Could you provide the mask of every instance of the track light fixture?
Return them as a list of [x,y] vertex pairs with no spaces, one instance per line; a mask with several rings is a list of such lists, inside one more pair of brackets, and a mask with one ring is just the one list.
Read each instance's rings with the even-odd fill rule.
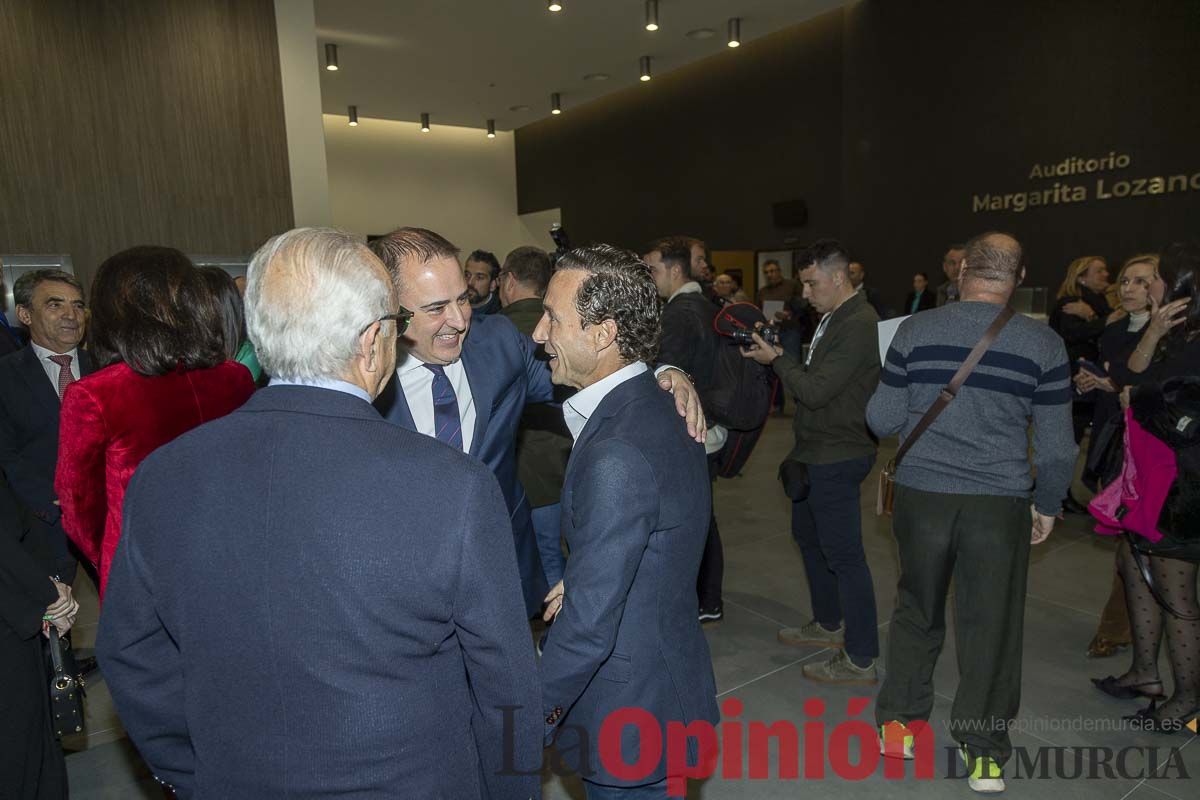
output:
[[659,30],[658,17],[658,0],[646,0],[645,7],[645,29],[652,32]]
[[430,132],[430,114],[426,112],[421,113],[421,132],[426,133]]
[[640,59],[640,80],[644,82],[651,80],[651,56],[642,56]]
[[329,71],[336,71],[339,69],[337,51],[337,45],[332,43],[325,44],[326,68]]
[[740,30],[740,18],[735,17],[728,20],[728,40],[727,44],[731,48],[739,47],[741,43]]
[[348,125],[355,128],[358,124],[357,105],[348,105]]
[[561,108],[561,100],[560,93],[555,92],[551,94],[551,113],[554,115],[559,115],[562,113]]
[[487,138],[492,139],[496,138],[495,127],[495,119],[487,119]]
[[548,0],[547,7],[549,12],[560,12],[563,8],[562,3],[557,0]]

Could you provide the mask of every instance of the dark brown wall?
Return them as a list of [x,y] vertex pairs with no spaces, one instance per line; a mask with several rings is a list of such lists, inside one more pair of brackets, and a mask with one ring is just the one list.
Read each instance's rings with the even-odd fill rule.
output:
[[866,259],[872,278],[898,303],[915,270],[926,270],[937,283],[945,244],[993,228],[1011,231],[1025,244],[1029,284],[1057,289],[1072,258],[1097,253],[1116,263],[1139,251],[1156,250],[1173,239],[1200,238],[1200,191],[1164,196],[1093,201],[1002,213],[972,212],[972,195],[1053,187],[1054,180],[1028,180],[1033,164],[1107,155],[1111,150],[1128,153],[1134,162],[1126,170],[1058,179],[1085,186],[1093,197],[1096,179],[1200,172],[1200,103],[1196,103],[1200,68],[1200,6],[1193,0],[1157,0],[1145,3],[1086,0],[1002,3],[967,0],[951,3],[862,2],[846,7],[843,235]]
[[291,226],[292,212],[274,14],[272,0],[0,0],[0,253],[71,253],[77,273],[89,280],[101,260],[120,249],[139,244],[171,245],[190,253],[249,254],[269,236]]
[[841,81],[841,12],[826,15],[788,33],[755,41],[752,46],[721,54],[516,131],[519,212],[523,213],[561,206],[563,223],[573,242],[610,241],[638,248],[650,238],[675,233],[694,233],[721,250],[771,246],[785,237],[772,226],[771,203],[800,196],[809,198],[810,229],[836,233],[839,228]]
[[1052,187],[1053,181],[1028,180],[1031,165],[1125,151],[1134,163],[1122,172],[1069,178],[1094,192],[1095,179],[1200,171],[1200,103],[1195,102],[1200,63],[1200,13],[1194,0],[1157,0],[1152,3],[1023,0],[902,3],[886,0],[866,0],[657,79],[650,84],[516,131],[519,204],[523,212],[559,206],[573,239],[601,238],[632,245],[662,231],[685,230],[706,238],[716,249],[772,249],[786,235],[772,226],[769,201],[802,195],[813,211],[802,240],[837,234],[866,262],[870,280],[898,307],[915,271],[924,269],[938,283],[944,245],[994,227],[1014,232],[1026,244],[1031,284],[1056,288],[1070,259],[1093,252],[1115,261],[1174,239],[1200,236],[1200,192],[1055,206],[1016,213],[973,213],[972,194]]

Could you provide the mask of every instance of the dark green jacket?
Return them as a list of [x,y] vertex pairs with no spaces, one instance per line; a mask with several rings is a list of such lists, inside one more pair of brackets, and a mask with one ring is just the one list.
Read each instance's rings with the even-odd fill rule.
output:
[[808,464],[828,464],[876,454],[876,442],[866,425],[865,410],[879,380],[880,368],[878,349],[878,314],[861,294],[855,294],[834,311],[823,335],[815,347],[809,367],[787,354],[780,356],[772,365],[787,392],[797,399],[794,421],[795,445],[790,457]]
[[[543,403],[527,405],[523,414],[517,440],[518,475],[532,509],[559,502],[566,467],[573,441],[563,419],[561,408],[555,404]],[[531,336],[543,314],[543,302],[538,299],[527,299],[514,302],[502,308],[499,313],[508,317],[522,333]]]

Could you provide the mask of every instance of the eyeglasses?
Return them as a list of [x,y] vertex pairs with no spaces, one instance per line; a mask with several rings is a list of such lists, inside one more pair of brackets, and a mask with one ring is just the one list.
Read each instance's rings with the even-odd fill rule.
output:
[[377,322],[382,323],[386,321],[395,321],[398,335],[405,333],[413,316],[413,312],[401,307],[398,312],[386,315],[381,317],[364,327],[360,334],[368,329]]

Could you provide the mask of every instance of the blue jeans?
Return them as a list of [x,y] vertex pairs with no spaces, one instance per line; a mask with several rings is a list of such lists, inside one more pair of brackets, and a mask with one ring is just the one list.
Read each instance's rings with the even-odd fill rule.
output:
[[628,787],[607,786],[593,783],[585,780],[584,783],[587,800],[640,800],[644,799],[663,800],[666,796],[666,779],[655,783],[640,786]]
[[532,523],[543,568],[548,583],[551,589],[562,579],[565,571],[565,560],[561,545],[561,504],[557,503],[550,505],[542,506],[531,510]]
[[879,654],[877,614],[873,584],[862,543],[860,489],[874,462],[874,457],[862,457],[841,462],[809,465],[810,493],[806,500],[793,503],[792,534],[801,550],[810,590],[814,618],[828,628],[834,628],[845,621],[845,653],[864,659],[875,659]]

